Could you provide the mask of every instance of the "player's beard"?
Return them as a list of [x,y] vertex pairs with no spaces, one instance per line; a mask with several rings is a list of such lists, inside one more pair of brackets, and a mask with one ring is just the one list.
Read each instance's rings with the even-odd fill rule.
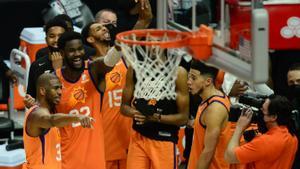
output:
[[108,46],[112,46],[109,44],[111,44],[111,40],[110,39],[106,39],[98,38],[96,40],[99,42]]

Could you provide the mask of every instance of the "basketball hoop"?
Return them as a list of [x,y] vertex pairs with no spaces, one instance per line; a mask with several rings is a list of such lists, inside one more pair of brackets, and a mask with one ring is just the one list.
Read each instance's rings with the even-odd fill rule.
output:
[[117,36],[118,43],[121,47],[123,55],[136,72],[136,76],[137,82],[136,81],[134,96],[137,98],[143,98],[147,100],[154,99],[158,100],[165,99],[175,99],[176,97],[175,87],[176,87],[175,83],[177,76],[177,69],[181,60],[182,56],[191,54],[195,59],[202,60],[206,60],[213,54],[211,49],[213,38],[213,31],[211,28],[201,25],[198,32],[182,32],[171,30],[159,30],[153,29],[137,30],[133,30],[120,33]]
[[[201,25],[198,31],[194,32],[183,32],[172,30],[145,29],[139,30],[134,30],[122,32],[117,35],[117,40],[123,45],[131,46],[135,45],[144,46],[158,46],[161,48],[177,48],[186,47],[194,58],[200,60],[207,60],[212,54],[211,47],[213,43],[213,29],[208,27],[204,25]],[[146,38],[151,36],[163,38],[159,41],[155,41],[148,38]]]

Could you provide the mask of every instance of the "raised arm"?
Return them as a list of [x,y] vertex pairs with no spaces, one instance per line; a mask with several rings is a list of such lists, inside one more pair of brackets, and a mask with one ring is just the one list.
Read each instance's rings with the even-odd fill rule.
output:
[[210,166],[210,164],[215,153],[216,148],[219,140],[219,137],[222,131],[224,123],[227,119],[227,111],[225,107],[219,103],[215,102],[210,104],[210,106],[202,113],[206,113],[204,115],[204,122],[206,126],[206,129],[204,139],[204,148],[200,155],[199,159],[197,163],[197,169],[208,169]]
[[40,135],[42,130],[48,129],[52,127],[63,127],[75,122],[80,122],[82,127],[87,128],[91,128],[92,126],[92,121],[94,121],[94,119],[88,116],[78,115],[64,114],[60,113],[54,114],[50,114],[48,110],[44,108],[38,108],[38,109],[32,112],[28,117],[26,124],[26,130],[29,135],[34,136],[38,136]]
[[139,0],[139,3],[129,12],[132,14],[137,14],[138,12],[139,16],[138,19],[136,23],[133,28],[134,29],[143,29],[147,28],[150,24],[152,20],[153,16],[151,6],[149,0]]
[[[103,79],[104,81],[105,77],[106,73],[110,72],[115,65],[117,63],[118,63],[121,57],[120,48],[116,46],[114,46],[108,51],[107,55],[103,57],[99,57],[90,63],[90,65],[92,76],[93,76],[96,83],[97,84],[99,84]],[[105,89],[99,89],[103,92],[104,92]]]
[[[241,138],[244,131],[249,125],[251,121],[253,113],[252,109],[247,109],[245,112],[245,110],[242,112],[240,117],[237,123],[236,128],[233,135],[230,140],[225,151],[225,155],[224,156],[226,161],[230,163],[239,163],[239,161],[235,153],[235,149],[240,146],[240,138]],[[255,146],[250,146],[253,152]],[[261,152],[260,155],[262,154]],[[250,160],[250,155],[249,158]],[[258,152],[257,154],[259,154]]]

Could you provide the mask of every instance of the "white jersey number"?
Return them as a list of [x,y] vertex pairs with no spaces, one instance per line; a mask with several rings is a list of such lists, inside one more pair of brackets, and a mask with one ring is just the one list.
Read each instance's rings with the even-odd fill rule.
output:
[[61,161],[61,145],[60,144],[56,144],[56,148],[57,152],[56,159],[57,161]]
[[[69,113],[69,114],[73,114],[77,115],[81,114],[87,116],[91,115],[90,114],[90,108],[87,106],[83,106],[85,107],[81,107],[78,111],[78,109],[72,109]],[[80,122],[76,122],[78,123],[72,123],[72,127],[76,127],[81,126]]]
[[117,89],[119,90],[108,91],[109,103],[109,107],[112,108],[115,106],[116,107],[120,107],[121,105],[122,95],[122,91],[124,90],[120,89]]

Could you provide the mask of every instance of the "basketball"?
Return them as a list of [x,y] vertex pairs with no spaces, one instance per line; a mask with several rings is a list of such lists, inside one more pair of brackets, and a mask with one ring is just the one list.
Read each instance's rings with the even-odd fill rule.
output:
[[73,95],[76,100],[83,100],[84,98],[84,94],[85,94],[83,90],[81,89],[77,89],[75,90]]
[[114,83],[119,83],[121,79],[121,75],[117,72],[116,72],[112,73],[112,74],[110,78],[110,80]]

